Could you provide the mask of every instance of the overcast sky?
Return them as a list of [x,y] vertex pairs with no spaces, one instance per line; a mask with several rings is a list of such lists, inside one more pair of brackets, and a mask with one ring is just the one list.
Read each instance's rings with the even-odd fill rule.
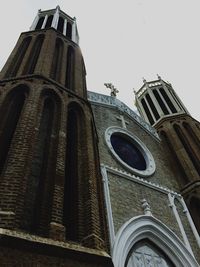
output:
[[2,67],[13,48],[21,32],[28,31],[39,9],[45,10],[55,8],[58,4],[63,11],[73,17],[77,18],[78,29],[80,37],[80,45],[85,61],[87,73],[87,84],[88,90],[102,93],[109,94],[109,90],[104,85],[105,82],[112,82],[116,87],[120,91],[117,97],[133,109],[134,100],[133,89],[138,90],[143,84],[142,77],[144,77],[149,81],[157,78],[157,73],[165,80],[170,82],[194,118],[200,120],[199,100],[200,96],[200,85],[199,81],[200,73],[200,14],[200,0],[102,0],[98,1],[92,0],[67,0],[63,1],[45,0],[20,0],[16,1],[6,0],[0,4],[1,11],[0,20],[0,67]]

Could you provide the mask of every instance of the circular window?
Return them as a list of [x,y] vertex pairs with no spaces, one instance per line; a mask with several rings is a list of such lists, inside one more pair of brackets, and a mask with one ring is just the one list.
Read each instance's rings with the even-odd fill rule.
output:
[[106,142],[112,153],[120,163],[130,171],[143,176],[149,176],[153,174],[155,170],[155,163],[152,156],[150,152],[144,144],[135,136],[126,130],[116,127],[111,127],[106,130],[105,136]]

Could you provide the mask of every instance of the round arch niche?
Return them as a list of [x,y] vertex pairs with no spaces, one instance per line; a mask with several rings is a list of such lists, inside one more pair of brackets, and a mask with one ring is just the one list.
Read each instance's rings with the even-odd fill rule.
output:
[[156,166],[152,155],[151,153],[142,141],[137,137],[125,129],[117,127],[109,127],[105,133],[105,139],[108,147],[113,155],[121,165],[131,172],[135,174],[143,177],[147,177],[153,174],[155,171]]

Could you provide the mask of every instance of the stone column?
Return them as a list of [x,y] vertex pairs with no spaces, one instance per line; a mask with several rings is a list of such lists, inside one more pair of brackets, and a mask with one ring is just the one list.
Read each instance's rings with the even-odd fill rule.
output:
[[59,17],[59,7],[57,7],[55,12],[53,18],[51,26],[52,27],[56,29],[57,29]]
[[63,34],[64,35],[66,36],[67,28],[67,19],[65,17],[64,21]]
[[42,25],[41,29],[44,29],[45,28],[48,17],[47,13],[45,16],[45,18]]

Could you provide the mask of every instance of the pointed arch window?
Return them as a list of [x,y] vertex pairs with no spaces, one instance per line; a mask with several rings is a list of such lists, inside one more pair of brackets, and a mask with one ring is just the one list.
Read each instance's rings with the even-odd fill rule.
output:
[[187,139],[187,138],[179,125],[175,124],[173,126],[176,133],[184,148],[187,153],[188,156],[195,168],[198,174],[200,175],[200,164],[199,159],[198,159],[193,151],[193,150],[190,144]]
[[52,64],[51,73],[51,78],[59,82],[60,82],[61,74],[62,61],[63,51],[63,43],[61,39],[56,39],[56,43],[54,53]]
[[171,152],[173,156],[173,161],[174,159],[176,163],[177,161],[177,165],[180,170],[181,174],[181,178],[180,183],[185,185],[185,184],[189,183],[189,180],[186,174],[185,175],[185,171],[178,158],[176,153],[175,153],[173,145],[170,140],[166,132],[162,130],[162,132],[161,130],[159,134],[161,137],[162,141],[166,143],[167,147]]
[[87,188],[84,189],[84,178],[87,177],[87,172],[85,166],[85,162],[87,162],[86,132],[85,127],[85,121],[82,110],[76,105],[71,104],[68,110],[67,131],[66,158],[65,167],[65,183],[64,196],[63,219],[63,224],[66,228],[66,239],[71,240],[76,242],[82,240],[84,233],[85,222],[83,221],[84,203],[85,202],[84,197],[86,194]]
[[75,54],[74,49],[71,45],[70,47],[69,45],[67,55],[67,59],[66,76],[66,84],[65,84],[67,88],[67,89],[75,91],[74,90],[74,78],[75,68],[74,70],[75,66]]
[[25,38],[22,42],[17,51],[11,64],[6,73],[5,77],[13,77],[17,75],[19,69],[26,52],[30,44],[32,37],[28,36],[30,37]]
[[60,114],[58,104],[54,101],[52,97],[49,96],[45,98],[38,131],[37,137],[35,143],[30,173],[28,181],[25,199],[24,225],[22,227],[31,232],[46,235],[48,230],[48,226],[50,222],[51,209],[52,205],[53,197],[54,181],[56,161],[57,142],[59,125],[60,117],[58,114]]
[[135,267],[139,266],[164,267],[175,267],[175,266],[171,261],[158,247],[148,240],[142,240],[133,246],[133,247],[129,253],[129,254],[126,261],[125,267]]
[[39,35],[36,39],[31,51],[31,52],[28,58],[25,68],[23,72],[23,74],[30,74],[34,73],[35,68],[39,57],[42,46],[44,39],[44,35]]
[[5,168],[5,166],[7,159],[9,150],[18,124],[19,120],[25,101],[26,95],[25,91],[21,85],[22,88],[16,88],[8,95],[7,96],[1,110],[1,116],[0,147],[0,175]]

